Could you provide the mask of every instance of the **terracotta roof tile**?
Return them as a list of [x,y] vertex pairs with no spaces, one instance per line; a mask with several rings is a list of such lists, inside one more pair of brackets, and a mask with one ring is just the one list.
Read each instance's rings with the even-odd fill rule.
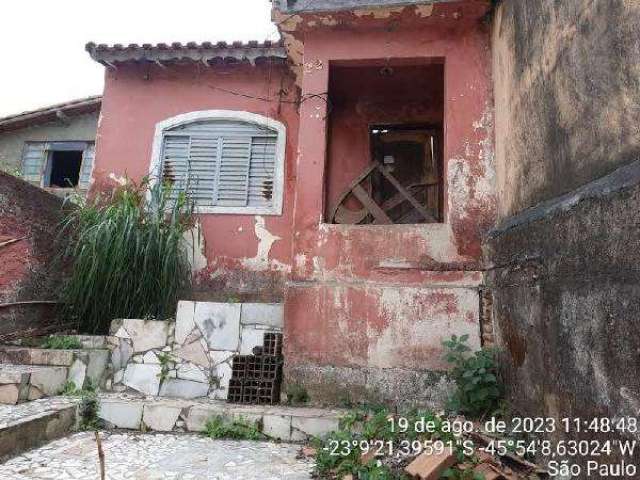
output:
[[85,48],[93,59],[107,66],[111,66],[127,62],[143,62],[166,63],[185,61],[193,61],[213,64],[219,62],[248,62],[253,64],[261,60],[275,60],[285,62],[287,57],[283,42],[263,41],[265,42],[251,41],[247,42],[235,41],[231,44],[223,41],[215,43],[209,42],[189,42],[185,44],[178,42],[174,42],[169,45],[165,43],[151,44],[129,44],[126,48],[121,44],[112,45],[88,43]]

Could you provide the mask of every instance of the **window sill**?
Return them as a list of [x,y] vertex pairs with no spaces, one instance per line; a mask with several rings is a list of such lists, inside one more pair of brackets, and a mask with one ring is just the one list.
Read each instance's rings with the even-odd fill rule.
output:
[[214,214],[233,215],[253,215],[276,216],[282,216],[282,209],[279,209],[271,207],[267,208],[263,207],[249,207],[240,209],[233,207],[195,207],[194,213],[200,215]]
[[350,230],[378,230],[382,229],[389,230],[398,230],[402,231],[419,230],[423,231],[426,230],[434,230],[444,228],[449,228],[449,224],[444,222],[432,223],[410,224],[340,224],[326,223],[322,222],[319,226],[324,229],[341,231]]

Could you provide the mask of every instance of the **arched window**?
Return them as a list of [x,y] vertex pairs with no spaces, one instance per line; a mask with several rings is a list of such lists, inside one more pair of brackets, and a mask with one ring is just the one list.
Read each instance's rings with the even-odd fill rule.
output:
[[282,211],[284,175],[285,128],[282,123],[254,113],[220,110],[192,112],[167,119],[157,124],[150,171],[151,177],[170,183],[176,192],[185,191],[194,202],[198,213],[281,215]]

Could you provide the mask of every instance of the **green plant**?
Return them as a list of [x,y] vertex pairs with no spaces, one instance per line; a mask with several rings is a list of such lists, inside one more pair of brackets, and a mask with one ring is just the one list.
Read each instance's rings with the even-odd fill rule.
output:
[[292,383],[287,385],[286,391],[287,399],[287,403],[293,405],[306,404],[309,400],[309,396],[307,390],[301,385],[296,383]]
[[229,419],[219,415],[210,418],[206,423],[205,428],[205,434],[209,437],[215,439],[225,438],[230,439],[259,440],[265,439],[268,437],[260,431],[259,424],[249,422],[242,417]]
[[41,348],[46,349],[82,349],[82,344],[77,338],[69,336],[63,336],[54,335],[47,337],[41,345]]
[[70,276],[62,288],[61,299],[64,317],[76,321],[79,330],[88,333],[106,333],[113,318],[167,318],[174,313],[179,295],[190,286],[191,272],[184,235],[194,226],[193,205],[183,193],[176,194],[170,186],[158,183],[151,187],[147,178],[138,185],[130,181],[117,188],[109,195],[99,195],[90,200],[76,199],[77,205],[69,206],[59,232],[59,239],[66,244],[60,259],[71,263]]
[[100,408],[99,403],[99,399],[95,390],[88,390],[84,390],[78,391],[78,394],[81,398],[78,410],[80,419],[79,428],[82,430],[97,430],[100,428],[101,424],[98,414]]
[[450,400],[449,406],[452,410],[475,416],[481,416],[494,411],[499,407],[502,396],[502,387],[498,379],[495,352],[489,349],[484,349],[471,353],[471,349],[467,346],[468,334],[460,337],[453,335],[450,339],[442,342],[446,350],[445,359],[453,366],[451,374],[456,383],[456,391]]
[[97,387],[91,378],[87,378],[85,385],[82,389],[78,389],[74,382],[71,380],[66,381],[63,386],[61,390],[59,391],[59,395],[72,396],[81,397],[91,395],[96,395],[98,389]]
[[170,369],[170,364],[173,360],[170,354],[165,352],[162,352],[156,355],[160,363],[161,371],[158,376],[161,384],[168,378],[168,376]]
[[476,464],[469,464],[467,467],[461,470],[457,468],[450,468],[445,470],[441,476],[441,478],[452,480],[485,480],[484,474],[473,471]]

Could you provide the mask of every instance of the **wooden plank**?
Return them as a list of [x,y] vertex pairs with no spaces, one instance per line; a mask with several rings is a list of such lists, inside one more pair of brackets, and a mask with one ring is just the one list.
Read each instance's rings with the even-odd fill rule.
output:
[[379,163],[375,163],[377,167],[386,179],[400,192],[425,219],[432,222],[436,222],[435,218],[416,200],[384,166]]
[[357,178],[353,180],[350,184],[343,192],[340,196],[338,201],[332,211],[330,218],[330,222],[336,223],[335,217],[338,210],[356,185],[360,184],[377,166],[373,164],[367,167]]
[[363,187],[358,184],[353,187],[352,191],[354,195],[363,205],[374,217],[377,223],[382,224],[390,224],[394,223],[391,220],[382,209],[369,195]]

